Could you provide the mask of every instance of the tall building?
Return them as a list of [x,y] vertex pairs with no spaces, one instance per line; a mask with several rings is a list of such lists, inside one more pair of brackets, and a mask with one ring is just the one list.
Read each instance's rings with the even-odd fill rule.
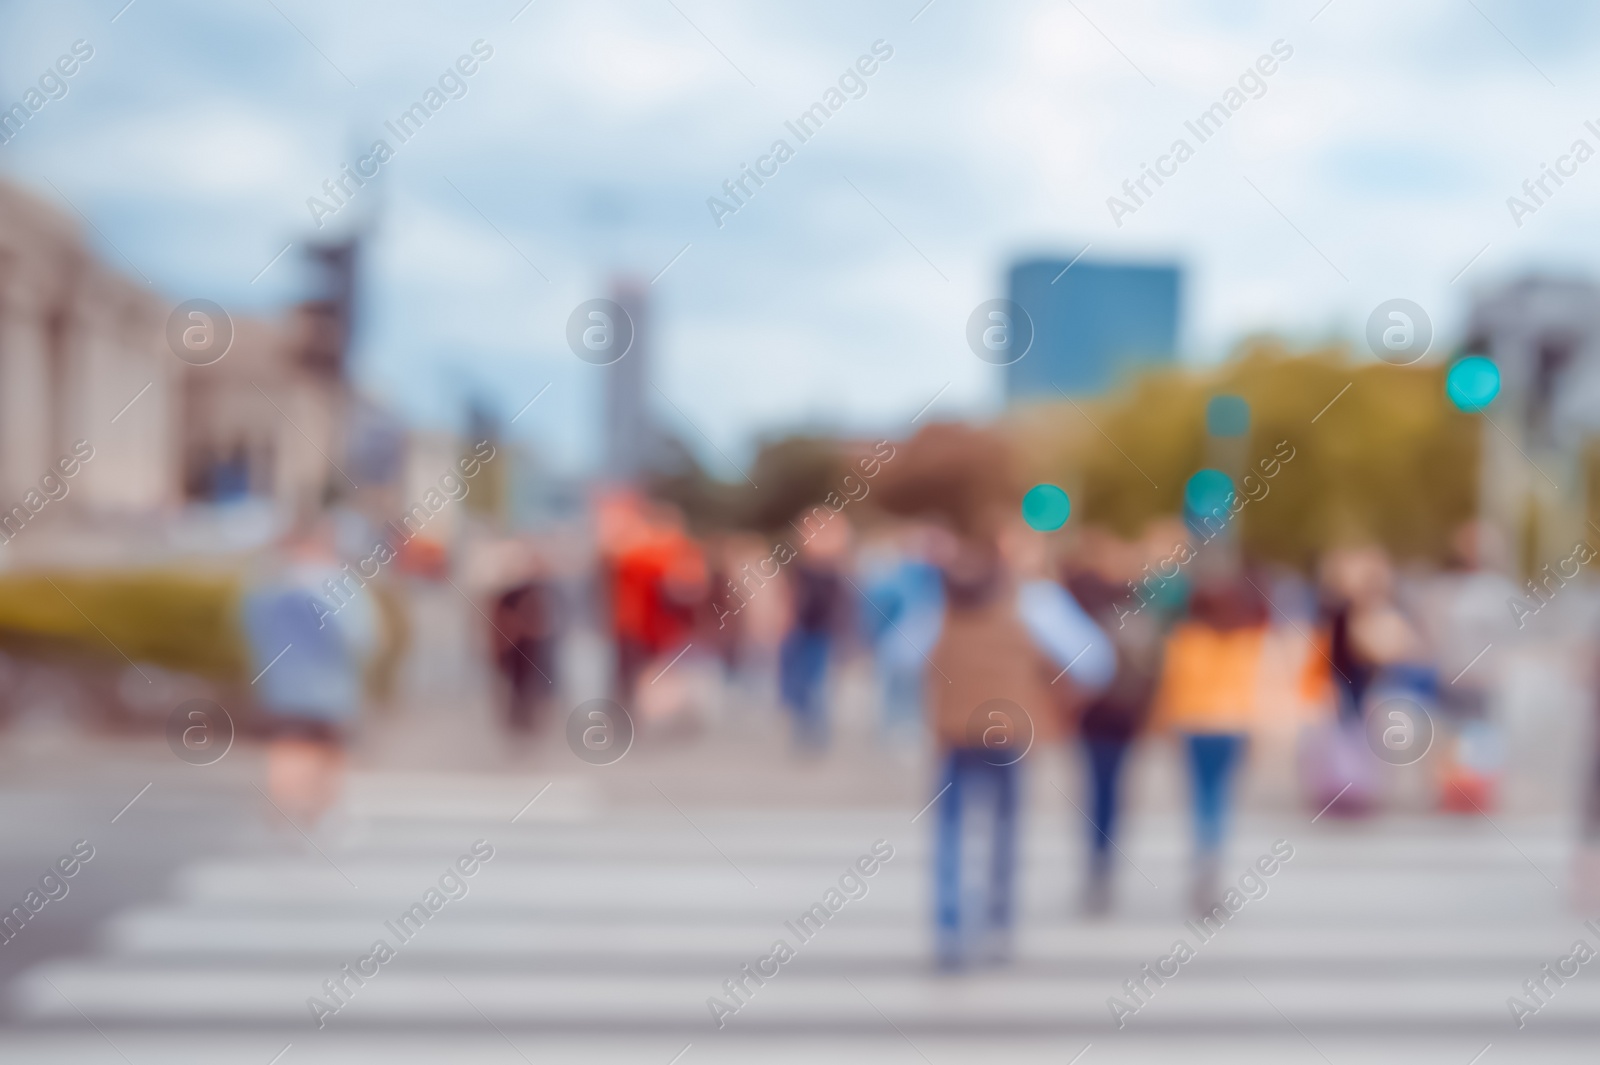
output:
[[1528,573],[1571,552],[1573,542],[1592,537],[1590,523],[1600,519],[1600,286],[1580,277],[1525,276],[1475,297],[1462,349],[1492,358],[1501,373],[1501,391],[1482,418],[1479,515],[1495,525],[1513,549],[1511,560]]
[[1515,428],[1525,446],[1569,455],[1600,430],[1600,287],[1583,278],[1527,276],[1477,296],[1471,311],[1465,348],[1494,359],[1502,375],[1501,397],[1492,408],[1500,420]]
[[604,466],[607,477],[618,482],[633,482],[649,469],[657,438],[647,394],[650,365],[650,329],[647,285],[634,280],[618,279],[612,285],[612,298],[627,317],[632,340],[625,354],[616,361],[604,366]]
[[1025,310],[1032,324],[1032,342],[1025,355],[1005,369],[1007,400],[1060,396],[1058,389],[1070,394],[1096,393],[1110,387],[1119,376],[1135,366],[1173,361],[1176,353],[1182,271],[1175,265],[1130,265],[1056,259],[1028,259],[1015,264],[1008,274],[1008,297]]

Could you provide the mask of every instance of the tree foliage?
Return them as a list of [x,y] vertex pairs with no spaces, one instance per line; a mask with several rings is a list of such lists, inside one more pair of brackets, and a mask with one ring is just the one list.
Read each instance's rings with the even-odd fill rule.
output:
[[[1443,366],[1402,367],[1353,360],[1338,347],[1293,354],[1277,341],[1262,339],[1245,344],[1236,358],[1208,370],[1165,368],[1143,374],[1123,389],[1101,399],[1054,403],[1020,411],[1011,425],[1023,466],[1032,480],[1059,483],[1074,497],[1074,518],[1134,535],[1155,517],[1179,513],[1185,480],[1203,466],[1222,468],[1236,479],[1286,440],[1295,455],[1268,482],[1268,494],[1245,505],[1240,516],[1243,545],[1258,556],[1304,566],[1329,545],[1363,541],[1382,543],[1400,557],[1443,557],[1451,530],[1475,512],[1480,423],[1452,407],[1445,395]],[[1206,403],[1219,393],[1243,396],[1253,414],[1247,439],[1234,443],[1212,439],[1206,434]]]

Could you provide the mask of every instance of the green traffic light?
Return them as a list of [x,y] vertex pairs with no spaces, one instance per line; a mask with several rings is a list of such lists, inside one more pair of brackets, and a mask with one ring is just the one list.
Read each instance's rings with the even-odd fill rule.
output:
[[1500,373],[1495,363],[1482,356],[1472,355],[1458,360],[1447,372],[1446,391],[1451,401],[1461,410],[1469,413],[1483,410],[1497,397],[1501,386]]
[[1039,484],[1030,489],[1025,495],[1022,502],[1022,513],[1025,521],[1032,528],[1039,531],[1053,531],[1062,527],[1070,516],[1070,499],[1062,489],[1052,484]]

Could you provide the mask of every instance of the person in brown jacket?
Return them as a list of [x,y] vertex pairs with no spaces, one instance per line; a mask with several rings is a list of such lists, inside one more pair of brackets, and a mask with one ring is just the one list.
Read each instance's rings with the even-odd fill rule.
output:
[[[1016,852],[1019,764],[1037,739],[1050,740],[1060,733],[1058,708],[1066,691],[1054,683],[1066,675],[1077,689],[1093,691],[1105,685],[1115,665],[1111,644],[1059,583],[1035,577],[1032,561],[1042,557],[1039,534],[1011,528],[1004,551],[995,537],[964,537],[942,569],[947,606],[941,635],[930,657],[930,715],[941,764],[935,867],[936,949],[941,967],[961,968],[975,952],[983,961],[998,962],[1009,956]],[[978,804],[988,804],[991,824],[986,898],[975,922],[963,916],[963,819]]]
[[[1016,848],[1020,761],[1036,741],[1059,733],[1059,708],[1069,693],[1092,694],[1108,683],[1116,667],[1113,646],[1062,585],[1048,575],[1044,535],[1022,525],[1018,514],[1023,491],[1013,469],[1010,443],[1000,434],[962,424],[925,425],[901,448],[880,479],[875,498],[889,512],[928,521],[946,607],[929,659],[926,706],[937,755],[935,850],[935,938],[938,963],[945,968],[959,968],[975,955],[1000,962],[1009,954]],[[987,891],[977,914],[963,911],[963,822],[982,806],[988,818]]]

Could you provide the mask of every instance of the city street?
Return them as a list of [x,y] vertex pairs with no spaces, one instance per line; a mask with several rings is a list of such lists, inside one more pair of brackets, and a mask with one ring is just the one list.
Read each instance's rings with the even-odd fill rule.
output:
[[1255,1065],[1592,1065],[1600,1039],[1600,264],[1599,117],[1563,105],[1599,96],[1600,4],[1504,0],[1302,3],[604,0],[581,3],[57,0],[0,6],[0,699],[0,1065],[759,1065]]

